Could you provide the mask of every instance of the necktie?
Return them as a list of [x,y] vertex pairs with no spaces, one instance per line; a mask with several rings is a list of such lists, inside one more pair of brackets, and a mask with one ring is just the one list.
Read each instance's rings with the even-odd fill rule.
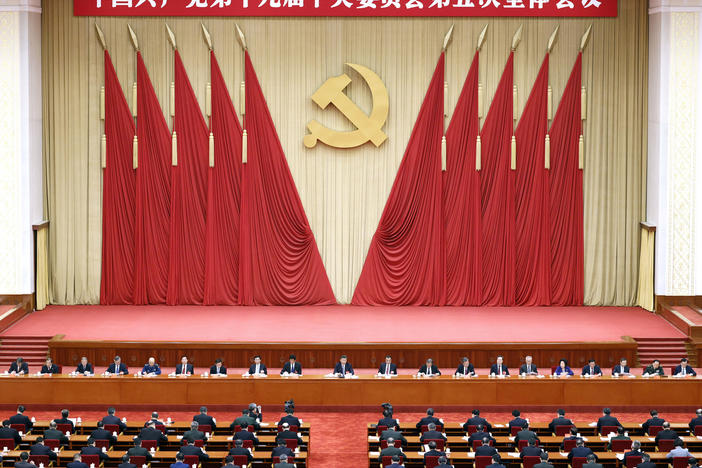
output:
[[527,365],[527,373],[530,373],[530,365]]
[[119,373],[119,364],[116,364],[115,367],[115,373]]
[[682,374],[684,377],[686,369],[685,367],[682,367]]
[[498,365],[498,375],[501,375],[502,373],[501,369],[501,365]]
[[390,366],[386,363],[386,370],[385,374],[388,375],[389,375]]
[[431,376],[432,372],[431,370],[431,366],[427,366],[427,375]]

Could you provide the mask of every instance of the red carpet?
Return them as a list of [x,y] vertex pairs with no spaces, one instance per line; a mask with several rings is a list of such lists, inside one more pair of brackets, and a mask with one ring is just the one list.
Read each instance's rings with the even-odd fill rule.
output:
[[[381,417],[379,411],[375,413],[365,412],[300,412],[295,415],[311,424],[309,468],[333,468],[368,467],[367,456],[366,424],[370,422],[375,423]],[[118,407],[118,416],[127,418],[129,425],[141,423],[149,418],[150,414],[146,412],[120,412]],[[485,412],[480,413],[492,423],[503,423],[513,418],[509,412]],[[464,413],[452,412],[436,413],[437,417],[443,418],[445,422],[466,422],[469,411]],[[643,422],[650,416],[646,413],[614,413],[622,422]],[[577,423],[595,421],[601,414],[596,412],[567,414]],[[52,419],[58,416],[59,411],[34,411],[30,407],[25,414],[33,416],[40,420]],[[548,422],[556,415],[551,413],[525,413],[521,417],[529,418],[531,422]],[[684,413],[664,413],[660,416],[671,422],[689,422],[692,415]],[[70,416],[75,417],[79,416],[86,420],[98,420],[106,413],[91,411],[73,411]],[[241,413],[229,412],[210,412],[219,422],[228,424]],[[425,415],[418,412],[406,413],[398,412],[394,415],[402,422],[415,422]],[[163,418],[170,417],[174,420],[190,420],[194,412],[160,412]],[[273,422],[283,415],[264,408],[264,420]],[[9,417],[11,413],[7,411],[3,418]]]
[[[252,341],[251,329],[266,330],[264,342],[439,342],[550,342],[619,341],[622,336],[668,338],[685,338],[683,334],[659,316],[635,307],[503,307],[495,308],[447,307],[437,308],[415,307],[367,307],[347,306],[285,307],[122,306],[49,306],[45,310],[32,313],[6,331],[3,336],[64,334],[67,340],[184,341]],[[437,333],[427,333],[427,327],[434,327]],[[495,323],[511,325],[496,328]],[[154,334],[154,323],[159,332]]]

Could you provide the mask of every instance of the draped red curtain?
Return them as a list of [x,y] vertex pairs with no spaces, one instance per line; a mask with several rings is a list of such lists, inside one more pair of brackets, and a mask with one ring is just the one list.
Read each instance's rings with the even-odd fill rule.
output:
[[135,132],[134,121],[114,69],[109,53],[105,49],[104,56],[105,80],[105,109],[106,165],[103,171],[103,207],[102,266],[100,304],[132,304],[134,288],[134,234],[135,212],[135,175],[132,164],[132,143]]
[[209,132],[178,51],[176,49],[174,62],[175,70],[175,109],[174,130],[177,136],[177,165],[172,166],[170,247],[171,257],[169,275],[167,303],[171,305],[180,304],[202,304],[204,297],[207,190],[207,180],[209,161]]
[[246,86],[244,127],[248,134],[247,164],[243,164],[241,197],[239,303],[247,305],[281,305],[336,304],[335,299],[312,232],[307,219],[250,58],[247,51],[245,57],[245,78]]
[[447,305],[479,305],[482,301],[480,175],[476,168],[476,142],[480,127],[478,112],[478,86],[479,52],[476,51],[446,134],[447,142],[447,170],[444,176],[444,201],[446,300]]
[[170,133],[141,55],[137,51],[137,103],[138,168],[136,172],[136,198],[134,300],[134,304],[148,304],[165,303],[168,284],[169,256],[170,185],[171,143]]
[[543,61],[515,132],[517,142],[516,189],[516,266],[515,270],[516,290],[516,304],[530,306],[550,304],[550,212],[549,174],[545,164],[545,139],[547,132],[547,108],[549,57],[548,52]]
[[204,304],[238,304],[239,276],[239,221],[241,178],[241,148],[242,130],[213,50],[210,54],[211,76],[211,93],[212,111],[210,129],[214,137],[214,167],[209,167],[207,202],[205,277]]
[[551,300],[553,305],[579,305],[583,303],[584,293],[584,282],[583,269],[584,265],[583,214],[583,174],[579,166],[579,138],[582,133],[581,108],[581,89],[582,53],[579,53],[570,76],[550,130],[551,146],[551,168],[550,209],[551,231],[550,235],[551,247]]
[[489,306],[514,305],[515,301],[515,175],[511,167],[511,138],[513,134],[513,65],[514,53],[511,51],[481,133],[482,146],[481,195],[482,229],[482,270],[483,304]]
[[419,113],[377,230],[374,236],[352,300],[353,305],[442,305],[445,299],[442,242],[443,234],[442,199],[441,143],[443,131],[443,114],[444,52],[438,62]]

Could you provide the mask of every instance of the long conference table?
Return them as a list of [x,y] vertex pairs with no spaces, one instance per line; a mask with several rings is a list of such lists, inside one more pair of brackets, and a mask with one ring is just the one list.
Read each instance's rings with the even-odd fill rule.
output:
[[145,378],[132,375],[112,376],[31,375],[17,376],[0,374],[0,404],[125,405],[228,405],[255,402],[265,405],[277,405],[293,397],[297,405],[332,406],[374,406],[386,401],[405,406],[529,405],[626,406],[659,406],[698,407],[702,401],[702,378],[614,378],[610,377],[588,378],[491,378],[484,376],[467,379],[459,379],[448,376],[421,378],[405,375],[389,378],[363,374],[357,378],[332,378],[322,375],[305,375],[301,377],[286,377],[271,375],[265,378],[244,377],[237,375],[218,377],[196,375],[185,377],[159,376]]

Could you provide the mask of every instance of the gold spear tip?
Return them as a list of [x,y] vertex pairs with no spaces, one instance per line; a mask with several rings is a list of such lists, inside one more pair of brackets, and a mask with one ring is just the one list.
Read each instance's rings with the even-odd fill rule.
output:
[[591,23],[583,35],[581,39],[580,48],[579,50],[582,52],[588,44],[592,28],[592,23]]
[[452,24],[450,28],[446,34],[444,38],[442,50],[445,51],[452,38],[452,34],[454,29],[455,24]]
[[235,23],[236,32],[237,34],[237,38],[241,46],[244,50],[247,50],[247,45],[245,37],[243,32],[237,23]]
[[551,35],[548,42],[547,48],[547,52],[550,54],[555,43],[558,33],[560,25],[557,25],[555,29]]
[[204,24],[205,23],[201,23],[202,30],[203,32],[204,38],[207,44],[210,51],[213,50],[212,40],[209,32]]
[[174,50],[178,48],[177,47],[175,36],[172,30],[166,22],[165,25],[168,34],[169,40]]
[[132,44],[135,50],[135,51],[139,51],[139,46],[136,34],[135,33],[131,26],[128,23],[128,27]]
[[94,23],[95,27],[98,38],[103,50],[107,49],[105,37],[102,30],[97,23]]
[[523,28],[523,25],[520,25],[520,26],[513,37],[511,48],[512,51],[515,51],[521,41],[522,32]]
[[477,44],[477,50],[479,51],[481,50],[483,45],[486,38],[486,34],[488,29],[489,24],[486,24],[482,30],[479,36]]

